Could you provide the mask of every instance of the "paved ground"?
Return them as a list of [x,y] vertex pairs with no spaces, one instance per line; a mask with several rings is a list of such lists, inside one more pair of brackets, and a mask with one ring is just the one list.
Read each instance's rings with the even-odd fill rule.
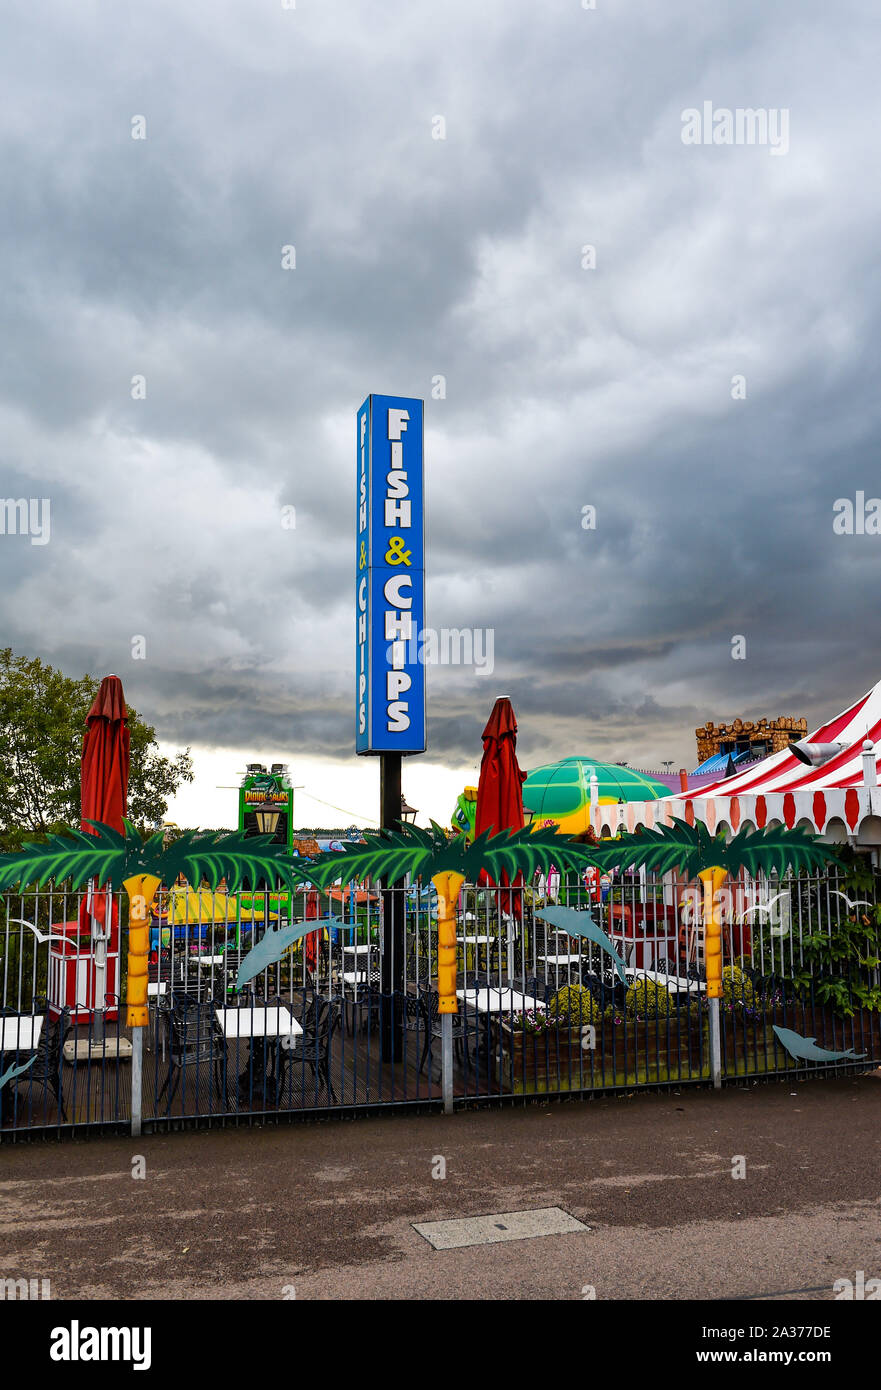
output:
[[[285,1298],[400,1298],[581,1299],[592,1286],[598,1299],[758,1298],[785,1293],[796,1301],[830,1299],[835,1278],[881,1275],[881,1073],[854,1080],[656,1095],[461,1113],[453,1117],[391,1114],[377,1118],[149,1137],[5,1146],[0,1151],[0,1277],[50,1277],[53,1298]],[[412,1228],[414,1222],[558,1205],[589,1226],[590,1231],[437,1252]],[[133,1156],[146,1158],[146,1179],[132,1180]],[[732,1179],[732,1159],[746,1158],[746,1178]]]

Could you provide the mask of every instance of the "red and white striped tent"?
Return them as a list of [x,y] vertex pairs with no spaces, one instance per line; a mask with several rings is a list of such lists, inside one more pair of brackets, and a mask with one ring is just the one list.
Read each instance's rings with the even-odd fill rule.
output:
[[[632,802],[620,808],[624,829],[670,822],[675,815],[691,823],[700,819],[712,833],[723,827],[735,833],[746,825],[759,828],[777,823],[792,827],[801,825],[832,841],[881,846],[881,789],[878,785],[881,730],[881,681],[858,702],[808,736],[809,743],[842,744],[841,750],[820,766],[809,767],[788,750],[777,752],[746,770],[701,789],[650,802]],[[620,822],[610,823],[611,806],[593,807],[594,828],[598,834],[616,833]]]

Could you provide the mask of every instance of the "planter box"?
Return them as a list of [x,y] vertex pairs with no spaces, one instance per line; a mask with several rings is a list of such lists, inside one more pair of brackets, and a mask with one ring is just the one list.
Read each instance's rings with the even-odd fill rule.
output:
[[495,1022],[495,1046],[496,1080],[502,1091],[517,1094],[568,1092],[644,1084],[705,1079],[709,1074],[708,1049],[700,1028],[684,1018],[671,1017],[669,1031],[666,1020],[635,1022],[629,1019],[617,1026],[608,1022],[595,1025],[594,1048],[589,1047],[590,1035],[583,1037],[578,1026],[558,1028],[541,1034],[529,1034],[499,1022]]
[[[495,1083],[502,1092],[518,1094],[560,1093],[711,1078],[707,1027],[673,1014],[668,1031],[666,1020],[596,1024],[594,1049],[583,1045],[579,1027],[561,1027],[545,1033],[529,1034],[498,1021],[493,1022]],[[826,1071],[824,1062],[796,1061],[777,1039],[772,1027],[775,1023],[807,1038],[816,1037],[816,1046],[834,1051],[866,1052],[865,1060],[830,1062],[827,1066],[865,1070],[881,1063],[881,1014],[859,1009],[852,1019],[841,1019],[828,1008],[803,1008],[795,1004],[765,1014],[745,1017],[737,1011],[722,1014],[722,1077],[745,1077],[799,1070]]]
[[771,1022],[781,1022],[775,1015],[744,1016],[739,1010],[728,1012],[723,1009],[721,1017],[722,1067],[723,1077],[741,1077],[758,1075],[785,1070],[790,1059],[772,1031]]

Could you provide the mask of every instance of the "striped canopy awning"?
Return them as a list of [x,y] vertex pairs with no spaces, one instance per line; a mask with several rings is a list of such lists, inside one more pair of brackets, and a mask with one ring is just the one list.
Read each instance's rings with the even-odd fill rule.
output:
[[724,822],[734,831],[746,820],[759,827],[777,821],[788,826],[799,824],[838,839],[850,837],[869,844],[881,844],[881,793],[878,788],[881,747],[881,681],[855,703],[808,735],[808,743],[842,744],[840,751],[819,766],[808,766],[787,748],[727,778],[723,776],[708,786],[627,809],[627,825],[651,825],[680,816],[689,821],[702,820],[711,830]]

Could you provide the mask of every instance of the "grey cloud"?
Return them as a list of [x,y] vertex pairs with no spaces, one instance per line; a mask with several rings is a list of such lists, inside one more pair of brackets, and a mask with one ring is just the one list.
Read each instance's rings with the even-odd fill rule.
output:
[[[71,670],[116,668],[166,740],[225,748],[257,743],[342,759],[352,754],[354,410],[370,389],[429,396],[434,375],[447,377],[447,400],[427,400],[428,621],[494,629],[495,675],[442,668],[430,674],[432,754],[470,765],[493,694],[503,689],[516,701],[525,760],[589,751],[642,764],[694,761],[694,725],[736,713],[829,715],[877,679],[879,539],[832,535],[833,499],[878,486],[879,421],[876,130],[881,110],[872,63],[881,23],[870,0],[801,4],[797,14],[752,0],[729,11],[679,0],[659,6],[482,3],[349,0],[285,12],[197,0],[182,11],[163,0],[148,7],[18,9],[0,63],[10,115],[0,157],[7,197],[0,220],[2,485],[4,495],[53,495],[53,544],[27,555],[0,541],[4,640]],[[681,109],[704,101],[792,106],[792,151],[781,160],[760,149],[687,149],[679,138]],[[148,635],[148,661],[127,665],[131,634]],[[597,271],[580,269],[583,243],[597,244]],[[732,634],[747,636],[747,661],[730,660]],[[297,245],[297,271],[280,269],[281,246]],[[133,114],[148,118],[147,141],[129,139]],[[281,505],[297,506],[297,531],[280,528]],[[147,400],[131,400],[131,376],[147,375]],[[746,374],[747,400],[731,400],[731,377]],[[447,141],[431,141],[430,119],[446,116]],[[597,531],[581,530],[583,505],[597,506]]]

